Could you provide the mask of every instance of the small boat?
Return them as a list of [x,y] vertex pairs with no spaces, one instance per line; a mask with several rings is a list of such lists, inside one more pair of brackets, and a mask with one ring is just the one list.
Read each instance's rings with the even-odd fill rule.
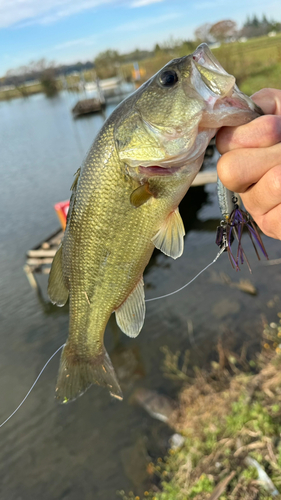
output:
[[80,116],[86,114],[102,112],[105,107],[105,102],[100,100],[99,98],[87,98],[89,99],[84,99],[77,102],[75,106],[73,107],[72,112],[75,117]]

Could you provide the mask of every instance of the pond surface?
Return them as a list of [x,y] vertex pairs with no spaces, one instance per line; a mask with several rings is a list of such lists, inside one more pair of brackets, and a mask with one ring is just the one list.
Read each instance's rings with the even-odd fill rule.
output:
[[[159,301],[148,303],[145,325],[138,339],[129,339],[118,330],[113,317],[106,329],[105,343],[119,377],[124,394],[124,402],[112,400],[106,390],[94,386],[73,404],[58,406],[54,400],[54,390],[60,355],[56,355],[22,408],[0,431],[0,497],[6,500],[78,500],[114,500],[118,489],[133,490],[137,495],[147,483],[146,461],[164,453],[171,432],[166,425],[153,419],[142,409],[132,403],[133,392],[142,386],[174,397],[181,386],[163,376],[163,353],[160,348],[166,344],[173,352],[190,350],[193,363],[202,366],[216,358],[215,347],[221,334],[236,349],[247,341],[250,347],[259,344],[264,316],[274,322],[281,305],[279,301],[281,278],[279,266],[266,266],[257,259],[246,237],[244,247],[254,270],[251,276],[245,266],[239,274],[233,271],[225,254],[189,287],[180,293]],[[73,120],[70,110],[77,100],[76,94],[62,93],[51,101],[42,95],[0,103],[0,170],[1,174],[0,193],[0,389],[1,398],[0,419],[4,420],[17,406],[52,353],[65,342],[68,330],[67,308],[59,309],[40,301],[30,286],[23,271],[26,252],[57,229],[58,221],[52,205],[67,198],[75,173],[104,120],[101,114]],[[184,254],[177,262],[159,253],[155,254],[145,274],[146,298],[153,297],[167,293],[183,285],[211,261],[216,256],[215,227],[220,217],[214,184],[204,188],[192,188],[184,201],[181,211],[187,231]],[[259,291],[257,296],[248,295],[223,283],[219,275],[223,271],[236,282],[241,278],[249,278]],[[280,242],[263,237],[270,259],[280,258]],[[114,105],[106,107],[105,115],[110,115]],[[42,290],[45,297],[47,282],[42,280]]]

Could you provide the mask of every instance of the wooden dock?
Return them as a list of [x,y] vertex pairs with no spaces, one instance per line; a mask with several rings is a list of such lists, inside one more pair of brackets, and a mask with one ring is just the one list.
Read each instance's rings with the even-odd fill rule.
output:
[[214,170],[205,171],[201,172],[198,173],[191,186],[191,187],[200,186],[212,183],[216,183],[217,181],[217,172],[214,168]]
[[63,235],[63,230],[59,228],[56,232],[51,235],[45,240],[32,249],[27,251],[26,259],[26,263],[24,267],[25,272],[29,282],[32,287],[37,290],[38,288],[38,284],[36,280],[36,273],[48,275],[49,274],[53,258],[61,242]]
[[[49,275],[51,266],[55,254],[62,240],[63,234],[63,229],[59,229],[36,246],[27,252],[26,259],[26,263],[24,266],[25,273],[32,288],[38,291],[38,284],[36,278],[37,274]],[[212,183],[216,183],[217,179],[217,173],[215,169],[198,173],[191,186],[200,186]]]

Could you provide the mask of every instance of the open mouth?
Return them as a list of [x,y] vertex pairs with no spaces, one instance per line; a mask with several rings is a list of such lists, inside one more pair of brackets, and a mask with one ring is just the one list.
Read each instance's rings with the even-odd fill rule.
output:
[[179,171],[181,167],[180,166],[167,168],[155,165],[156,166],[149,166],[147,167],[139,166],[139,171],[147,176],[165,176],[172,175],[178,171]]
[[252,118],[260,116],[264,113],[251,99],[243,95],[239,95],[239,93],[234,90],[232,96],[227,96],[220,100],[218,100],[214,107],[214,110],[218,110],[222,107],[225,107],[235,112],[241,110],[248,113],[257,115]]

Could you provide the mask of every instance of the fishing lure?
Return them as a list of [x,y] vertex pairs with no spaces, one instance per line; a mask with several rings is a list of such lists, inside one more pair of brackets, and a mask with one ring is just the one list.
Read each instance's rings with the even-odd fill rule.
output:
[[[259,249],[268,260],[268,255],[266,251],[257,227],[250,214],[241,208],[241,200],[238,194],[228,190],[218,178],[217,185],[217,189],[219,205],[223,218],[217,229],[216,238],[216,244],[222,249],[228,253],[229,259],[232,266],[235,270],[240,270],[239,264],[246,262],[251,273],[251,270],[248,259],[242,246],[242,237],[244,229],[247,230],[256,253],[258,259],[260,260]],[[237,250],[235,255],[232,249],[232,245],[235,239],[237,240]]]

